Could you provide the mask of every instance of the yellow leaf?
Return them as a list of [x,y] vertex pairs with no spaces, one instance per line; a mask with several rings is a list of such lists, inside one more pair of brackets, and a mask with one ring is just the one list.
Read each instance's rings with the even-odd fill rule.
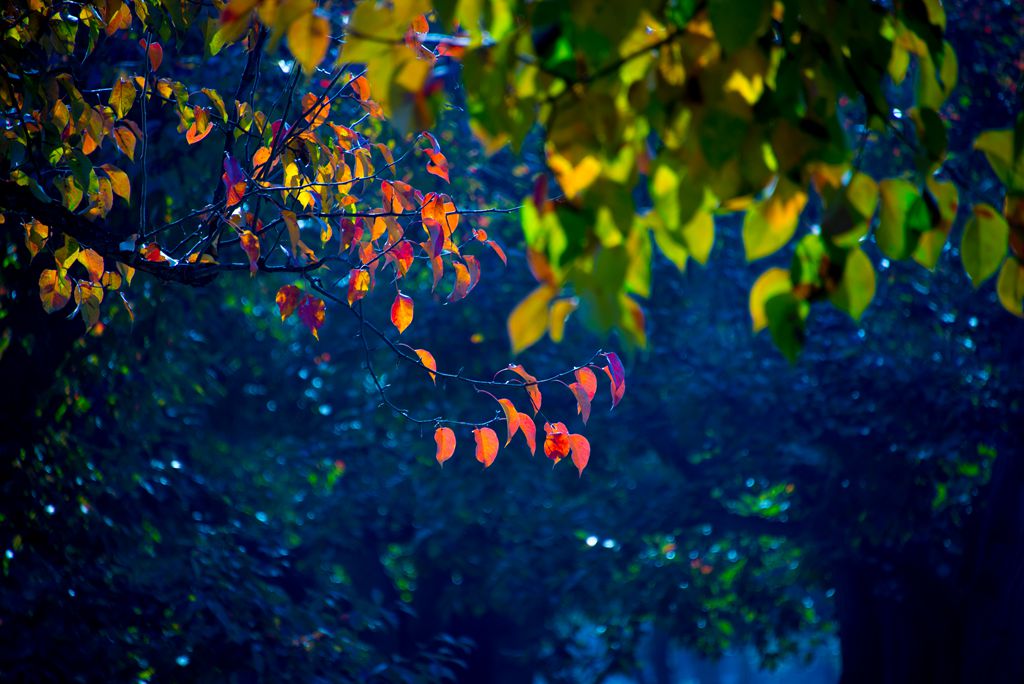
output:
[[136,96],[135,86],[129,80],[122,76],[118,80],[114,85],[109,99],[109,103],[119,119],[124,117],[131,108]]
[[110,164],[104,164],[100,167],[106,174],[110,180],[114,194],[123,198],[126,202],[130,202],[130,180],[125,172]]
[[40,275],[39,281],[40,297],[43,307],[48,313],[52,313],[63,308],[70,299],[71,293],[70,283],[54,269],[45,269]]
[[552,285],[541,285],[524,298],[509,315],[507,323],[509,337],[512,345],[513,354],[517,354],[535,343],[543,336],[548,326],[548,306],[557,291]]
[[330,36],[330,23],[318,10],[304,15],[294,21],[288,29],[288,43],[293,55],[302,66],[306,73],[312,73],[325,57],[329,46]]
[[549,315],[550,319],[549,326],[549,335],[552,340],[557,343],[562,341],[564,334],[564,328],[568,318],[578,308],[578,299],[574,297],[559,299],[553,302],[550,308]]
[[746,214],[743,227],[743,239],[747,260],[751,261],[771,255],[787,243],[793,235],[797,227],[800,215],[807,201],[807,195],[804,190],[785,178],[780,178],[771,196],[753,206]]
[[768,322],[765,310],[765,304],[771,297],[792,290],[789,270],[781,268],[772,268],[761,275],[751,289],[749,300],[749,309],[752,321],[753,332],[758,332],[767,327]]

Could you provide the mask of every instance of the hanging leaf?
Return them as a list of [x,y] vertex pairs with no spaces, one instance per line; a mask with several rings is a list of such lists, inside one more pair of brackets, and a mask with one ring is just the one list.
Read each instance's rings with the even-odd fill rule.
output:
[[534,456],[536,451],[536,427],[532,418],[527,413],[517,413],[518,418],[519,428],[523,435],[532,456]]
[[540,410],[542,403],[542,396],[538,386],[536,377],[528,373],[522,365],[511,365],[499,372],[508,371],[514,372],[524,380],[526,390],[531,401],[532,409],[535,415]]
[[407,327],[411,324],[414,314],[414,303],[411,297],[404,294],[399,291],[396,295],[391,308],[391,321],[398,331],[401,335]]
[[1005,309],[1016,316],[1024,318],[1024,279],[1024,264],[1012,257],[1004,262],[997,281],[997,294],[1001,303]]
[[39,281],[40,297],[44,310],[48,313],[52,313],[61,309],[67,304],[71,296],[71,287],[69,282],[54,269],[46,269],[40,274]]
[[494,430],[488,427],[484,427],[473,430],[476,447],[476,460],[484,464],[485,468],[490,467],[495,459],[499,449],[499,442],[496,434]]
[[589,401],[594,399],[597,389],[597,378],[592,369],[588,367],[582,367],[575,371],[576,381],[584,391]]
[[519,414],[512,402],[506,398],[502,398],[497,400],[502,408],[505,415],[507,426],[507,438],[505,446],[508,446],[520,425]]
[[319,340],[318,331],[323,324],[325,319],[325,303],[322,299],[314,297],[311,295],[306,295],[300,302],[298,306],[298,317],[310,330],[315,338]]
[[443,463],[451,458],[454,452],[456,445],[456,438],[453,430],[447,427],[440,427],[435,430],[434,440],[437,448],[435,457],[438,463],[443,466]]
[[977,288],[997,271],[1006,255],[1009,238],[1009,227],[1005,219],[991,206],[981,202],[973,207],[973,212],[964,229],[961,244],[961,256],[964,267],[972,282],[973,286]]
[[581,478],[583,470],[588,466],[590,455],[590,443],[584,436],[577,434],[572,434],[568,436],[571,452],[571,457],[574,464],[577,468]]
[[90,280],[94,283],[99,283],[102,278],[104,270],[104,261],[103,257],[92,249],[81,249],[77,254],[77,261],[88,270]]
[[288,29],[288,42],[289,48],[306,73],[311,75],[326,56],[330,41],[330,25],[328,20],[320,10],[315,10],[304,14],[291,23]]
[[118,119],[123,119],[131,108],[134,102],[136,95],[136,90],[134,85],[126,78],[122,76],[118,80],[113,86],[109,100],[109,104],[114,111]]
[[349,305],[353,306],[355,302],[364,298],[370,290],[370,273],[362,269],[350,269],[347,299]]
[[557,293],[556,287],[544,284],[536,288],[515,307],[508,317],[507,326],[513,354],[517,354],[539,341],[546,331],[548,324],[548,307],[551,301]]
[[568,431],[566,427],[563,423],[545,423],[544,427],[546,435],[544,446],[544,452],[546,456],[557,464],[559,461],[568,456],[571,448]]
[[574,382],[569,385],[569,389],[573,394],[577,402],[578,413],[582,418],[584,424],[588,423],[591,409],[591,398],[588,396],[587,391],[580,383]]
[[211,132],[213,127],[209,119],[206,109],[197,105],[193,107],[194,120],[186,133],[186,141],[191,145],[200,142]]
[[608,361],[608,366],[603,368],[610,379],[612,387],[612,409],[614,409],[623,397],[626,388],[626,384],[624,368],[618,356],[613,352],[603,354]]
[[279,289],[276,295],[275,300],[279,308],[280,316],[282,322],[288,318],[295,310],[298,304],[300,291],[295,285],[285,285]]
[[259,269],[258,262],[260,255],[260,243],[257,235],[249,230],[246,230],[241,233],[240,238],[241,247],[248,257],[251,276],[255,276]]
[[424,349],[415,349],[414,351],[424,367],[428,369],[428,374],[434,384],[436,385],[436,373],[437,367],[436,362],[432,354],[428,351]]

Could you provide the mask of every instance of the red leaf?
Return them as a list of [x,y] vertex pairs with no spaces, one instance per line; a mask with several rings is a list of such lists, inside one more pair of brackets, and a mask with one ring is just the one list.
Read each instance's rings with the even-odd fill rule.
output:
[[141,39],[139,43],[142,48],[146,50],[152,71],[157,71],[162,62],[163,56],[163,51],[162,47],[159,43],[155,42],[150,43],[147,48],[145,39]]
[[584,367],[576,370],[575,375],[577,382],[584,390],[589,400],[593,400],[597,390],[597,378],[593,371],[588,367]]
[[612,408],[614,409],[623,397],[625,390],[625,374],[623,366],[616,353],[605,353],[609,365],[604,367],[603,369],[611,380],[612,402]]
[[444,427],[440,427],[436,429],[434,437],[437,446],[436,455],[436,459],[441,465],[453,455],[456,445],[456,438],[454,433],[450,428]]
[[194,120],[186,134],[186,141],[191,145],[196,143],[202,140],[211,132],[213,127],[210,123],[208,114],[204,108],[197,105],[193,107]]
[[463,258],[469,273],[469,284],[467,290],[467,294],[473,290],[480,280],[480,274],[481,274],[479,262],[473,255],[465,255]]
[[504,412],[506,420],[508,433],[505,447],[508,445],[520,426],[519,414],[511,401],[505,397],[498,400]]
[[352,269],[350,272],[347,299],[351,307],[355,302],[360,300],[366,296],[370,289],[370,275],[368,271],[361,269]]
[[430,160],[426,166],[427,172],[445,180],[445,182],[450,182],[449,175],[449,165],[445,156],[441,153],[428,150],[426,153]]
[[572,434],[568,437],[570,445],[572,461],[577,468],[580,476],[588,464],[590,455],[590,443],[584,436],[577,434]]
[[499,372],[508,371],[514,372],[522,378],[525,382],[527,392],[531,400],[532,408],[535,415],[540,410],[542,403],[542,396],[537,383],[537,378],[525,371],[523,365],[511,365]]
[[535,455],[536,449],[536,427],[532,418],[528,415],[524,413],[518,413],[519,427],[525,439],[530,450],[531,456]]
[[405,277],[414,260],[414,255],[411,243],[403,240],[390,249],[387,253],[386,259],[395,263],[395,267],[399,277]]
[[583,422],[585,425],[589,419],[591,408],[591,402],[586,390],[580,383],[574,382],[569,385],[569,389],[573,392],[578,404],[578,414],[581,414]]
[[370,86],[365,76],[359,76],[351,82],[351,86],[360,101],[364,102],[370,99]]
[[258,261],[260,254],[260,245],[258,237],[252,231],[246,230],[241,233],[240,238],[241,245],[249,260],[250,270],[251,276],[255,276],[259,268]]
[[479,462],[483,463],[485,467],[489,467],[494,461],[498,452],[499,446],[499,442],[496,434],[494,430],[488,427],[484,427],[473,430],[476,446],[476,458]]
[[496,241],[492,240],[487,240],[486,242],[499,257],[502,260],[503,264],[507,266],[507,257],[504,251],[500,245]]
[[391,308],[391,320],[393,324],[398,330],[400,335],[411,324],[414,314],[414,304],[412,298],[400,292],[398,292]]
[[546,422],[544,427],[546,434],[544,445],[544,452],[547,457],[557,462],[569,455],[570,449],[570,443],[567,429],[563,423],[556,423],[553,425]]
[[348,250],[361,240],[363,232],[363,222],[361,218],[354,219],[342,219],[342,236],[340,248],[340,253]]
[[285,285],[279,289],[276,295],[275,300],[279,308],[282,322],[288,318],[294,311],[297,305],[300,292],[296,286],[292,285]]
[[452,265],[455,270],[456,278],[453,290],[448,299],[449,303],[465,298],[470,287],[471,279],[470,273],[466,266],[454,260]]
[[311,295],[306,295],[301,301],[298,306],[298,316],[303,323],[309,328],[315,338],[318,340],[318,330],[324,322],[325,318],[325,302],[321,299],[314,297]]
[[231,207],[241,202],[244,196],[247,184],[238,161],[230,155],[226,155],[223,165],[224,169],[224,173],[222,179],[225,185],[227,198],[226,206]]

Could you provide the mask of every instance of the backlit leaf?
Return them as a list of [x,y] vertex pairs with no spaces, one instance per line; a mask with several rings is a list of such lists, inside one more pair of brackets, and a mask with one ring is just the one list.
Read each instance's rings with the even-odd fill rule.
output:
[[67,304],[71,296],[71,287],[69,282],[54,269],[47,269],[41,272],[39,279],[40,298],[44,309],[47,313],[52,313],[61,309]]
[[519,414],[512,402],[506,398],[497,399],[502,408],[505,415],[508,430],[506,446],[508,445],[520,426]]
[[535,415],[540,410],[542,403],[542,396],[539,388],[537,384],[537,378],[526,371],[522,365],[510,365],[502,371],[510,371],[516,373],[524,380],[525,388],[531,401],[531,407]]
[[578,299],[574,297],[569,298],[556,299],[551,305],[549,311],[549,335],[552,340],[557,343],[562,341],[564,334],[565,325],[569,317],[578,308]]
[[443,466],[443,463],[452,457],[456,446],[456,438],[453,430],[447,427],[440,427],[435,430],[434,438],[436,445],[436,461]]
[[109,99],[109,104],[116,114],[118,119],[124,118],[133,105],[136,95],[136,90],[134,85],[131,81],[124,77],[120,77],[113,87]]
[[748,210],[744,219],[743,230],[743,240],[747,260],[751,261],[771,255],[787,243],[793,235],[797,227],[800,215],[807,201],[807,192],[787,179],[781,178],[778,182],[770,197],[757,203]]
[[494,461],[498,452],[499,446],[499,442],[496,434],[494,430],[488,427],[484,427],[473,430],[476,445],[475,458],[486,467],[490,467]]
[[889,257],[895,259],[903,259],[910,255],[916,245],[918,235],[930,227],[930,215],[918,189],[909,181],[902,179],[884,179],[879,184],[881,205],[879,222],[875,237],[880,249]]
[[591,368],[587,367],[582,367],[575,371],[576,381],[586,393],[588,399],[592,400],[596,394],[597,388],[597,377]]
[[588,423],[591,409],[591,398],[588,394],[587,390],[578,382],[569,384],[569,388],[572,392],[577,402],[577,406],[578,412],[581,416],[584,424]]
[[295,310],[298,304],[298,299],[301,291],[295,286],[289,284],[280,288],[276,294],[275,301],[279,308],[280,316],[282,321],[288,318]]
[[556,463],[568,456],[571,448],[568,431],[564,423],[559,422],[553,425],[550,423],[545,423],[544,427],[546,435],[544,445],[544,452],[547,457]]
[[604,354],[609,364],[604,369],[610,379],[612,387],[612,408],[614,409],[623,397],[626,387],[626,381],[624,368],[617,354],[613,352],[609,352]]
[[424,349],[415,349],[414,351],[424,367],[428,369],[428,374],[436,386],[436,371],[437,369],[436,362],[432,354],[428,351]]
[[78,262],[88,270],[90,280],[94,283],[100,283],[104,270],[104,260],[102,256],[92,249],[83,249],[78,252],[77,257]]
[[864,252],[858,248],[854,248],[846,257],[842,278],[837,288],[831,293],[830,298],[835,306],[849,314],[854,321],[859,321],[864,311],[872,300],[875,293],[876,283],[875,271],[870,260]]
[[287,229],[291,246],[291,254],[294,259],[298,259],[300,241],[300,231],[295,212],[288,210],[282,210],[281,217],[285,224]]
[[323,60],[327,52],[330,41],[330,25],[328,19],[318,10],[311,12],[305,13],[291,23],[288,29],[288,42],[289,48],[306,73],[310,75]]
[[572,461],[577,468],[580,476],[589,463],[590,451],[590,442],[582,435],[576,434],[572,434],[568,437],[570,445]]
[[1012,257],[1004,262],[997,281],[997,292],[1000,302],[1005,309],[1016,316],[1024,318],[1024,268],[1024,264]]
[[399,334],[403,333],[406,328],[411,324],[414,314],[414,304],[412,298],[398,291],[391,308],[391,321],[398,330]]
[[314,297],[311,295],[307,295],[299,302],[297,314],[299,318],[310,330],[315,338],[319,340],[318,331],[323,324],[325,319],[325,303],[322,299]]
[[363,269],[351,269],[349,276],[349,280],[347,298],[349,305],[353,306],[355,302],[364,298],[370,290],[370,276],[369,272]]
[[241,247],[248,257],[251,276],[255,276],[258,270],[258,260],[260,256],[260,244],[258,236],[248,230],[241,232],[240,239]]
[[766,302],[775,295],[793,290],[789,270],[781,268],[772,268],[761,275],[752,287],[749,298],[749,310],[752,322],[753,333],[756,333],[768,327],[768,320],[765,307]]
[[513,354],[517,354],[540,340],[548,328],[548,307],[551,301],[557,293],[556,287],[544,284],[536,288],[520,302],[510,314],[507,323],[508,334],[511,342]]

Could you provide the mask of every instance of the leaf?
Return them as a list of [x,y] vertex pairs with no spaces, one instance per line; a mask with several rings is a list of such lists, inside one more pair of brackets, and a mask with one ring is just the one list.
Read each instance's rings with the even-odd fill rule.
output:
[[229,154],[226,154],[223,164],[224,173],[222,175],[222,180],[225,186],[226,192],[226,206],[229,208],[238,204],[242,201],[247,184],[239,163],[237,159]]
[[520,423],[519,418],[519,414],[511,401],[505,397],[497,400],[502,408],[505,415],[507,426],[507,440],[505,446],[509,446],[508,445],[519,428]]
[[452,264],[456,277],[453,289],[448,298],[448,302],[453,302],[458,301],[466,297],[470,286],[471,278],[469,271],[465,265],[454,260]]
[[498,243],[493,240],[487,240],[486,242],[491,248],[498,256],[502,260],[503,264],[507,266],[507,257],[502,247]]
[[411,243],[403,240],[397,244],[387,252],[387,259],[394,262],[397,273],[399,277],[405,277],[414,260],[413,248]]
[[292,22],[288,29],[288,42],[289,48],[306,73],[311,75],[326,56],[330,41],[330,24],[328,20],[320,10],[307,12]]
[[751,290],[749,298],[749,310],[752,322],[753,333],[756,333],[768,327],[768,320],[765,307],[767,301],[777,294],[792,291],[792,285],[789,271],[782,268],[772,268],[762,274],[757,280]]
[[874,269],[870,260],[860,248],[855,248],[847,255],[841,281],[837,289],[831,293],[830,298],[832,302],[836,307],[845,312],[855,321],[859,321],[863,313],[874,297],[876,286],[876,278]]
[[118,119],[124,118],[133,105],[136,95],[136,91],[135,87],[130,80],[122,76],[118,80],[113,86],[109,100],[109,104],[116,114]]
[[44,309],[47,313],[52,313],[65,307],[71,296],[71,284],[54,269],[46,269],[41,272],[39,279],[40,298]]
[[546,456],[557,464],[560,460],[568,456],[571,448],[568,431],[566,427],[563,423],[545,423],[544,427],[546,435],[544,446],[544,452]]
[[961,242],[961,256],[964,267],[971,280],[974,287],[978,287],[998,270],[1006,254],[1009,240],[1009,227],[1006,221],[991,205],[980,203],[973,207],[973,214],[965,226]]
[[428,374],[435,385],[436,385],[436,373],[437,367],[436,362],[432,354],[428,351],[424,349],[413,349],[419,359],[421,364],[428,369]]
[[577,382],[585,392],[589,400],[592,400],[596,394],[597,388],[597,379],[593,370],[588,367],[583,367],[575,370],[575,376]]
[[462,257],[465,263],[469,276],[469,282],[467,286],[467,295],[473,290],[480,281],[481,273],[479,262],[475,256],[466,254]]
[[726,53],[732,53],[749,44],[759,35],[767,29],[772,5],[769,0],[748,0],[741,6],[730,0],[710,0],[708,4],[708,14],[716,37]]
[[365,76],[359,76],[350,83],[351,88],[356,94],[359,100],[364,102],[370,99],[370,86]]
[[429,161],[426,166],[427,172],[440,178],[446,182],[450,182],[449,177],[449,166],[446,158],[442,153],[429,150],[425,151],[429,158]]
[[129,127],[125,126],[117,126],[112,129],[112,133],[116,146],[132,161],[134,161],[134,153],[137,141],[136,137]]
[[756,204],[748,210],[744,219],[742,235],[747,260],[751,261],[771,255],[786,244],[792,237],[797,227],[800,215],[807,202],[807,192],[787,179],[781,178],[778,182],[770,197]]
[[191,145],[199,142],[205,138],[211,131],[213,127],[209,119],[209,115],[203,107],[196,105],[193,109],[194,120],[186,133],[186,141]]
[[539,341],[546,331],[548,324],[548,305],[557,293],[557,289],[553,286],[545,284],[536,288],[519,303],[510,314],[507,321],[507,327],[513,354],[517,354]]
[[398,331],[401,335],[407,327],[411,324],[414,314],[414,303],[412,298],[399,291],[396,295],[391,308],[391,321]]
[[1016,316],[1024,318],[1024,269],[1024,265],[1015,258],[1008,258],[1003,264],[997,283],[997,294],[1001,303],[1005,309]]
[[49,236],[49,227],[35,219],[33,219],[23,225],[26,234],[25,243],[31,257],[34,258],[46,243]]
[[76,308],[75,312],[81,312],[82,318],[86,325],[87,329],[92,328],[99,320],[99,310],[104,294],[103,288],[97,284],[80,281],[76,284],[74,292],[74,297],[76,304]]
[[903,259],[910,255],[916,245],[917,236],[930,227],[930,215],[918,189],[911,182],[901,179],[884,179],[879,184],[881,205],[879,222],[875,237],[880,249],[889,257],[895,259]]
[[532,456],[534,456],[536,451],[536,427],[534,421],[528,414],[522,413],[518,413],[519,428],[523,435]]
[[621,400],[624,395],[626,384],[624,368],[618,356],[613,352],[603,354],[608,361],[608,365],[604,369],[611,381],[612,387],[612,409],[614,409]]
[[281,217],[287,228],[291,245],[291,251],[293,259],[298,259],[299,251],[299,245],[301,242],[299,228],[295,212],[288,210],[282,210]]
[[589,441],[582,435],[576,434],[572,434],[568,437],[570,445],[572,461],[577,468],[581,477],[583,471],[588,465],[591,450]]
[[484,464],[485,468],[490,467],[494,461],[498,452],[499,446],[499,442],[496,434],[494,430],[488,427],[484,427],[473,430],[476,447],[476,460]]
[[1010,129],[998,129],[983,131],[975,141],[974,148],[984,153],[990,165],[1002,184],[1006,187],[1008,193],[1024,192],[1024,153],[1014,154],[1015,146],[1014,131]]
[[434,439],[437,446],[435,459],[443,468],[443,463],[451,458],[454,452],[456,445],[456,438],[453,430],[447,427],[440,427],[435,430]]
[[549,311],[549,320],[548,329],[551,340],[557,343],[561,342],[564,336],[564,331],[565,325],[570,315],[577,309],[579,300],[575,297],[556,299],[551,305]]
[[280,316],[282,322],[288,318],[295,310],[297,306],[300,291],[296,286],[288,284],[280,288],[276,294],[275,300],[279,308]]
[[98,168],[101,168],[110,180],[113,192],[127,202],[130,202],[130,182],[128,176],[125,172],[110,164],[103,164]]
[[83,249],[78,252],[77,257],[78,262],[88,270],[90,279],[94,283],[99,283],[102,278],[104,270],[104,260],[102,256],[92,249]]
[[370,275],[368,271],[361,269],[353,269],[350,271],[347,298],[350,308],[355,302],[364,298],[370,290]]
[[240,238],[241,247],[248,257],[251,276],[255,276],[259,269],[258,262],[260,255],[260,244],[258,236],[249,230],[246,230],[241,233]]
[[542,403],[542,396],[538,386],[536,377],[528,373],[522,365],[509,365],[508,367],[498,372],[510,371],[516,373],[524,380],[525,388],[531,401],[532,409],[535,415],[540,410]]
[[147,47],[144,40],[139,42],[141,42],[146,50],[150,65],[152,71],[157,71],[162,63],[163,55],[163,49],[159,42],[151,42]]
[[589,419],[591,408],[591,398],[588,394],[586,389],[578,382],[569,384],[569,388],[572,392],[577,402],[578,413],[582,416],[583,423],[586,424]]
[[309,328],[315,338],[319,340],[318,329],[323,325],[325,318],[325,303],[322,299],[314,297],[311,295],[306,295],[301,301],[298,306],[298,316],[303,323]]

